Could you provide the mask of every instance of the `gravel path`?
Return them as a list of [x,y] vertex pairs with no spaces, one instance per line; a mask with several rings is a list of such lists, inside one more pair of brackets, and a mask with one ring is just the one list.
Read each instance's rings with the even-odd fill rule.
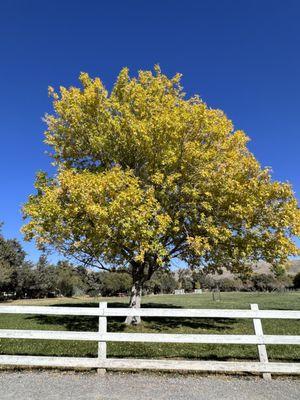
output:
[[137,374],[123,373],[107,373],[104,377],[95,373],[49,372],[41,371],[23,372],[0,372],[0,400],[7,400],[172,400],[253,400],[300,400],[300,380],[290,380],[286,378],[276,379],[269,382],[264,381],[260,378],[245,378],[218,376],[205,377],[181,375],[157,375],[141,373]]

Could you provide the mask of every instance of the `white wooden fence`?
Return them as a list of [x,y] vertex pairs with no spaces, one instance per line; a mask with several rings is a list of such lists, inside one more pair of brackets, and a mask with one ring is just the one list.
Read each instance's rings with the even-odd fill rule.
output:
[[[0,329],[0,338],[19,339],[42,339],[65,340],[92,341],[98,342],[98,358],[91,358],[32,356],[0,355],[0,365],[15,366],[97,368],[99,372],[105,372],[105,369],[122,369],[131,370],[140,369],[163,370],[213,371],[226,372],[239,372],[262,373],[265,379],[271,379],[271,373],[282,374],[300,374],[300,363],[288,362],[269,362],[265,345],[300,345],[300,336],[286,335],[263,335],[261,319],[290,319],[295,320],[300,318],[300,311],[280,310],[259,310],[257,304],[252,304],[250,310],[215,309],[183,309],[149,308],[134,309],[122,308],[107,308],[107,303],[101,302],[98,308],[34,306],[0,306],[0,313],[17,314],[92,316],[99,316],[99,332],[27,330]],[[172,343],[231,344],[258,345],[259,361],[254,362],[250,361],[239,362],[235,361],[206,361],[147,359],[119,359],[106,357],[106,342],[149,342]],[[146,317],[159,317],[228,318],[249,319],[253,320],[255,335],[193,334],[127,333],[107,332],[107,317],[125,317],[128,315]]]

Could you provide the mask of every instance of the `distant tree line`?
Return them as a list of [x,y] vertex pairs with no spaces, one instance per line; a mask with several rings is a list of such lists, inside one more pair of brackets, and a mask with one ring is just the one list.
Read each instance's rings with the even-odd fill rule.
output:
[[[33,263],[26,260],[26,255],[19,242],[14,239],[6,239],[0,233],[0,300],[27,298],[39,298],[65,296],[67,297],[84,295],[91,296],[116,296],[129,294],[132,286],[132,276],[126,271],[118,270],[118,272],[112,271],[108,272],[89,269],[82,266],[76,266],[65,260],[59,261],[55,264],[48,262],[46,256],[41,256],[37,262]],[[179,269],[174,272],[165,269],[160,271],[156,271],[143,288],[145,294],[173,294],[175,289],[184,289],[187,293],[192,292],[196,289],[211,290],[218,289],[222,291],[270,291],[300,288],[300,273],[293,278],[282,271],[276,276],[272,274],[253,274],[249,276],[242,276],[231,278],[206,274],[202,271],[192,271],[188,269]]]
[[207,274],[203,271],[195,272],[191,272],[187,270],[181,270],[178,272],[179,278],[178,276],[179,287],[185,290],[185,292],[190,292],[194,289],[201,288],[205,290],[215,290],[217,289],[221,291],[255,291],[268,292],[289,290],[298,289],[300,288],[300,273],[294,277],[289,275],[283,271],[278,275],[271,273],[255,273],[230,277],[224,277],[221,275],[215,275]]

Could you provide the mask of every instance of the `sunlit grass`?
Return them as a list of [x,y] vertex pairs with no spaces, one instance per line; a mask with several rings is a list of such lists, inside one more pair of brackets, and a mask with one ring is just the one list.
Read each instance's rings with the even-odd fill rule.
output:
[[[240,359],[257,359],[257,347],[252,345],[218,345],[184,344],[134,343],[108,343],[108,357],[168,358],[211,359],[221,360]],[[300,292],[288,293],[222,293],[220,302],[213,301],[211,293],[204,293],[200,295],[183,295],[145,296],[143,300],[143,307],[215,308],[249,309],[251,303],[257,303],[260,309],[300,309]],[[136,332],[193,333],[244,334],[253,334],[252,320],[222,319],[168,318],[144,318],[142,324],[137,327],[126,327],[121,318],[108,318],[108,331]],[[97,356],[97,343],[87,342],[38,340],[25,340],[1,339],[0,344],[0,354],[71,356]],[[59,316],[48,316],[0,314],[0,329],[32,329],[55,330],[93,331],[98,330],[97,318],[93,317]],[[86,297],[68,299],[64,298],[54,299],[28,300],[21,300],[10,303],[12,305],[20,305],[97,306],[99,301],[108,301],[110,306],[126,306],[128,298],[97,298],[93,299]],[[300,335],[300,321],[290,320],[263,320],[263,326],[265,334],[284,334]],[[268,346],[268,352],[270,360],[300,361],[300,346]]]

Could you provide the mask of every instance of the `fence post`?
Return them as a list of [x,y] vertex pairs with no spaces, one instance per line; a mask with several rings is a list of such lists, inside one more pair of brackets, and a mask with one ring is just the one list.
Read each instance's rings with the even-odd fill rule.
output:
[[[106,341],[99,341],[98,344],[98,359],[101,360],[106,359],[107,353],[107,346]],[[99,319],[98,332],[102,334],[108,333],[107,332],[107,317],[105,316],[101,316],[100,314]],[[106,309],[107,307],[107,302],[100,302],[99,305],[99,309]],[[106,369],[104,368],[98,368],[97,370],[98,374],[104,375],[106,373]]]
[[[260,362],[267,363],[268,363],[268,357],[266,347],[264,344],[259,344],[258,347],[259,358]],[[254,331],[256,336],[260,336],[261,337],[264,335],[262,326],[261,319],[253,319]],[[269,373],[263,373],[263,378],[266,380],[271,380],[271,374]],[[251,310],[259,310],[258,304],[251,304]]]

